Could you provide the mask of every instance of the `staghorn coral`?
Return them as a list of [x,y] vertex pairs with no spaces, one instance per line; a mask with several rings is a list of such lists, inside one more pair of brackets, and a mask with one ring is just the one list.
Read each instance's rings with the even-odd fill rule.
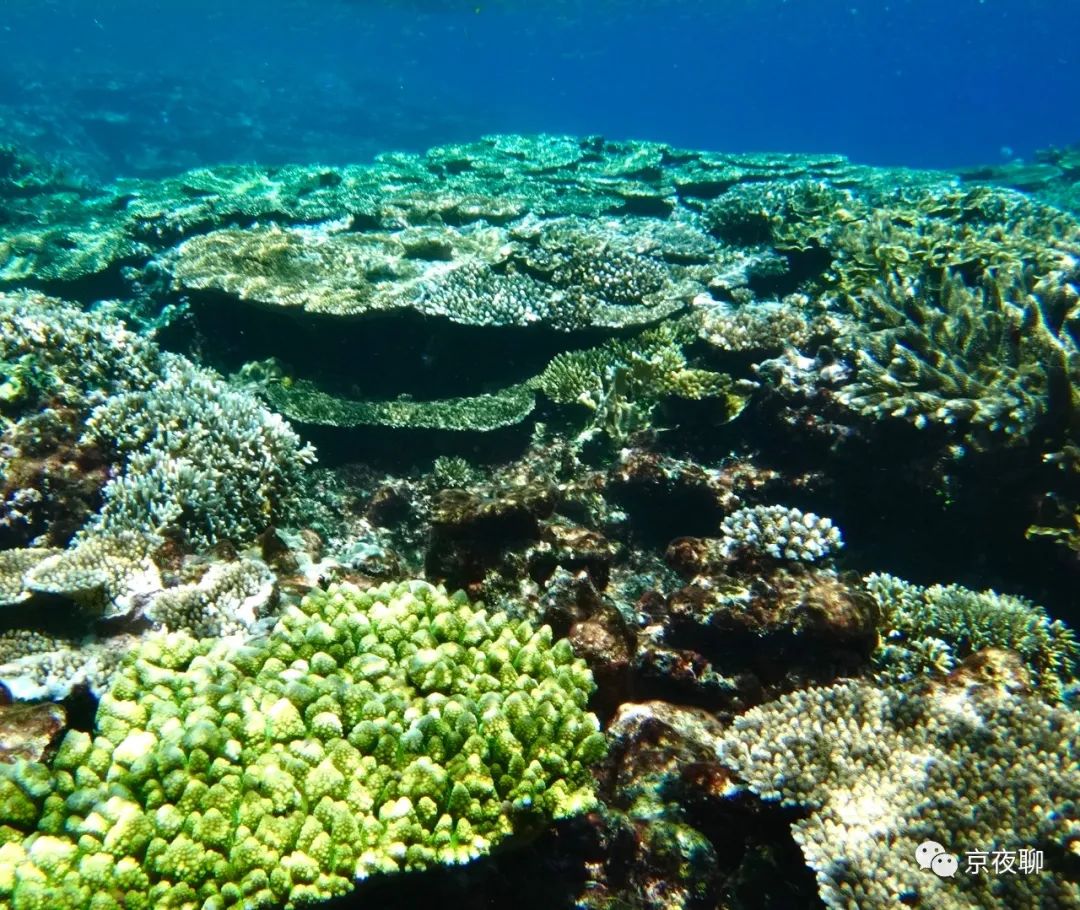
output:
[[[19,393],[0,403],[0,414],[13,420],[4,437],[11,442],[0,450],[0,471],[13,473],[20,458],[26,460],[28,451],[55,448],[58,439],[70,449],[94,450],[113,466],[113,478],[101,491],[105,502],[84,533],[101,536],[176,534],[199,546],[227,537],[251,537],[285,512],[303,468],[315,455],[279,417],[262,408],[250,393],[228,388],[216,374],[197,368],[181,356],[161,353],[157,346],[103,313],[85,313],[73,305],[35,293],[0,293],[0,361],[24,364]],[[46,491],[22,490],[20,494],[56,495],[58,479],[44,473],[51,486]],[[86,423],[81,441],[66,440]],[[41,418],[50,414],[58,417],[59,429]],[[10,519],[14,500],[4,504]]]
[[14,418],[48,404],[54,407],[60,404],[84,411],[104,401],[111,395],[151,385],[161,367],[161,356],[154,343],[128,330],[119,321],[104,319],[61,300],[30,291],[0,292],[0,362],[10,366],[4,370],[9,391],[0,397],[0,413]]
[[1073,678],[1079,649],[1073,631],[1059,620],[1051,620],[1043,609],[1023,598],[988,591],[976,592],[958,585],[921,587],[883,573],[873,573],[865,578],[866,588],[879,606],[881,643],[873,656],[881,678],[899,682],[928,673],[951,671],[957,662],[984,648],[1004,648],[1019,654],[1039,691],[1052,702],[1062,698],[1063,686]]
[[1019,441],[1042,419],[1059,420],[1070,411],[1080,373],[1080,355],[1073,334],[1077,301],[1075,268],[1065,260],[1059,270],[1038,280],[1032,273],[1012,274],[1005,272],[971,287],[955,272],[925,272],[911,280],[890,272],[843,304],[854,319],[846,345],[853,353],[858,370],[854,380],[839,391],[837,399],[856,410],[875,417],[904,417],[920,428],[934,422],[960,425],[975,443],[997,436]]
[[1080,842],[1080,764],[1080,719],[1075,712],[960,678],[919,690],[881,689],[855,682],[791,693],[738,717],[717,746],[722,761],[738,773],[758,796],[801,807],[808,814],[791,827],[809,866],[816,872],[820,894],[828,908],[870,910],[915,904],[947,910],[1035,910],[1042,907],[1080,908],[1080,883],[1062,869],[1027,875],[958,874],[947,879],[919,867],[914,852],[923,840],[939,840],[949,852],[1037,849],[1053,864]]
[[831,239],[824,244],[833,257],[830,282],[840,293],[851,293],[873,284],[883,271],[894,271],[909,282],[929,271],[960,271],[973,286],[1002,274],[1009,276],[1029,271],[1038,280],[1060,268],[1062,258],[1080,252],[1080,223],[1068,214],[1035,201],[1020,193],[990,187],[964,188],[941,183],[936,187],[865,196],[839,218],[839,229],[820,220],[812,232],[827,231]]
[[352,881],[372,875],[469,861],[512,834],[585,809],[594,803],[588,766],[605,752],[595,718],[583,710],[593,682],[565,642],[553,644],[550,632],[482,611],[425,583],[411,582],[362,592],[348,585],[313,594],[284,614],[268,638],[238,650],[173,634],[145,643],[98,707],[95,735],[69,732],[50,766],[23,762],[0,768],[0,899],[21,907],[46,906],[57,908],[229,906],[290,908],[350,891]]
[[777,559],[787,559],[811,562],[828,556],[843,546],[842,536],[831,520],[794,508],[774,505],[743,507],[725,517],[722,523],[722,548],[728,556],[748,553],[769,555]]

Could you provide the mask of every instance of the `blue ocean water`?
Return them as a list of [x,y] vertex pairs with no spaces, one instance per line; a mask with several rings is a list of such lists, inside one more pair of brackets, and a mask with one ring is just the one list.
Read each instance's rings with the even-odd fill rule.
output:
[[1076,142],[1080,51],[1068,37],[1080,33],[1080,4],[1072,0],[678,0],[668,3],[619,0],[520,2],[481,0],[204,2],[6,0],[0,35],[0,133],[103,175],[166,173],[185,166],[230,160],[357,162],[387,149],[414,150],[494,132],[554,132],[656,140],[699,149],[840,152],[865,163],[947,167],[1029,157],[1037,148]]

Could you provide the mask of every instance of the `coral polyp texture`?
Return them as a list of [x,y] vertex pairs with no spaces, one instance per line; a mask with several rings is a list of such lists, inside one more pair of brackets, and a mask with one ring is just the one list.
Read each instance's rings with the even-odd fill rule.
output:
[[554,642],[549,627],[536,629],[419,581],[361,591],[345,584],[314,593],[285,611],[269,637],[240,648],[172,633],[146,642],[125,665],[98,710],[95,733],[69,732],[51,764],[0,765],[0,901],[19,908],[294,907],[348,892],[358,878],[470,861],[515,833],[527,833],[594,805],[590,765],[603,755],[606,741],[585,706],[593,687],[590,674],[565,641]]
[[263,393],[268,402],[283,414],[297,422],[338,427],[369,426],[460,431],[488,431],[521,423],[535,408],[535,396],[526,384],[515,385],[494,393],[462,398],[419,401],[406,398],[386,401],[366,401],[345,399],[320,390],[310,382],[302,380],[288,383],[277,380],[265,384]]
[[725,517],[722,524],[722,547],[728,555],[750,554],[767,555],[773,558],[811,562],[827,557],[844,546],[841,533],[830,519],[794,508],[775,505],[744,507]]
[[[1074,712],[989,686],[954,679],[922,690],[882,689],[855,682],[792,693],[738,717],[719,745],[721,760],[739,774],[759,796],[801,808],[807,815],[792,825],[793,834],[816,878],[825,905],[836,910],[875,910],[911,904],[957,910],[1080,907],[1080,881],[1064,867],[1080,839],[1080,717]],[[944,878],[918,864],[915,849],[926,840],[938,841],[963,864],[966,852],[1038,850],[1054,868],[1027,875],[960,874]]]

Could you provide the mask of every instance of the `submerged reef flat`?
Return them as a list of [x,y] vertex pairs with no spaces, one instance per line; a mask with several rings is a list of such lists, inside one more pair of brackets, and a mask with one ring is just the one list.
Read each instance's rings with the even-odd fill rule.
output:
[[[1080,908],[1080,738],[1076,587],[1080,577],[1080,245],[1075,149],[1050,150],[1034,164],[951,173],[860,167],[837,155],[724,155],[594,137],[494,136],[355,166],[225,166],[100,185],[7,147],[0,151],[0,893],[3,910],[138,910],[451,905],[660,910]],[[926,841],[958,861],[954,875],[921,860]]]

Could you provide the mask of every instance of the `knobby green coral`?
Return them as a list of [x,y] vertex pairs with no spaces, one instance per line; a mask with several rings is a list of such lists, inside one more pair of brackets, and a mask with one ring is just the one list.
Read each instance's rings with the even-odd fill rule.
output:
[[419,581],[361,591],[346,584],[313,594],[285,612],[267,639],[237,650],[174,633],[144,644],[99,704],[95,736],[70,731],[50,767],[25,762],[0,769],[0,902],[19,908],[202,908],[295,906],[348,892],[353,881],[370,875],[469,861],[510,835],[586,809],[594,802],[588,766],[605,752],[595,717],[584,710],[593,681],[566,641],[553,642],[550,627],[535,630]]

